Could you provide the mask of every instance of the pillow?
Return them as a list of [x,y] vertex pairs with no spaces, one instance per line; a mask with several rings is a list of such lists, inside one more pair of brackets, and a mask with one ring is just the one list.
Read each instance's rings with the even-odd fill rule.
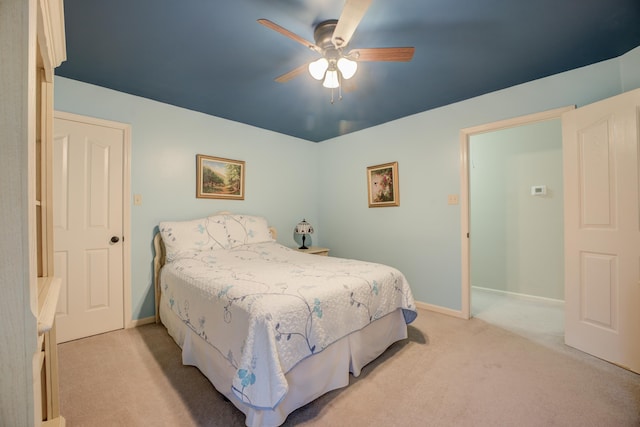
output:
[[166,222],[159,223],[159,229],[165,246],[167,263],[194,251],[229,249],[230,247],[225,224],[225,218],[220,215],[188,221]]
[[274,241],[271,235],[266,219],[258,216],[240,215],[225,215],[227,233],[229,242],[231,247],[235,247],[246,244],[254,243],[269,242]]

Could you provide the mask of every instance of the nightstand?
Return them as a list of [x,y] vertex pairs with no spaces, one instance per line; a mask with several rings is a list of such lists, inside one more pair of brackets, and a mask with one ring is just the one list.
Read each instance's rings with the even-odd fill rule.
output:
[[312,246],[307,249],[303,249],[295,248],[294,249],[300,252],[318,255],[323,256],[328,256],[329,252],[330,249],[321,247],[313,246]]

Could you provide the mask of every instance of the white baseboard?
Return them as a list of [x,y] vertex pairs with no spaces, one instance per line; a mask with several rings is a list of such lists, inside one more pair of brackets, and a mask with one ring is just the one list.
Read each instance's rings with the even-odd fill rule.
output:
[[442,314],[448,315],[450,316],[467,320],[467,317],[463,315],[461,311],[439,306],[417,301],[416,302],[416,307],[422,309]]
[[[461,311],[455,310],[448,308],[440,306],[430,304],[418,301],[415,302],[417,308],[423,309],[434,312],[447,315],[458,318],[466,319],[466,318]],[[127,328],[131,328],[141,326],[148,324],[155,323],[155,316],[133,320],[127,325]]]
[[472,286],[472,289],[494,293],[499,294],[510,297],[518,298],[523,299],[535,301],[541,301],[553,304],[564,305],[564,300],[550,298],[532,295],[512,292],[508,291],[494,289],[481,287],[477,286]]
[[[467,317],[463,315],[462,311],[417,301],[415,301],[416,307],[422,309],[467,320]],[[564,301],[550,298],[534,296],[487,288],[472,286],[472,288],[484,291],[498,293],[513,297],[534,300],[539,300],[557,304],[564,304]],[[133,320],[127,325],[127,328],[131,328],[153,323],[155,323],[155,316],[149,316],[151,317]]]
[[145,325],[148,324],[155,323],[155,316],[150,316],[150,317],[138,319],[130,321],[126,327],[127,329]]

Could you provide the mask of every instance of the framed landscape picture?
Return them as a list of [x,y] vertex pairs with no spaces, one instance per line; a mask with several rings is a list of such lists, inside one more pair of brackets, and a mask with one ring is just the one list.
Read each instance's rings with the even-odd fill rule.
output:
[[244,185],[245,163],[246,162],[221,158],[198,154],[196,157],[197,166],[196,193],[197,198],[229,199],[240,200],[244,200]]
[[378,207],[399,206],[399,193],[398,166],[397,162],[389,163],[367,167],[368,195],[369,207]]

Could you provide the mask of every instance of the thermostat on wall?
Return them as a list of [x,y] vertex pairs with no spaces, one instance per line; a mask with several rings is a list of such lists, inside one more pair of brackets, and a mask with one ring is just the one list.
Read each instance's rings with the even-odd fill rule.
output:
[[536,196],[542,196],[546,195],[546,191],[547,191],[546,185],[540,185],[536,186],[532,186],[531,189],[531,195]]

